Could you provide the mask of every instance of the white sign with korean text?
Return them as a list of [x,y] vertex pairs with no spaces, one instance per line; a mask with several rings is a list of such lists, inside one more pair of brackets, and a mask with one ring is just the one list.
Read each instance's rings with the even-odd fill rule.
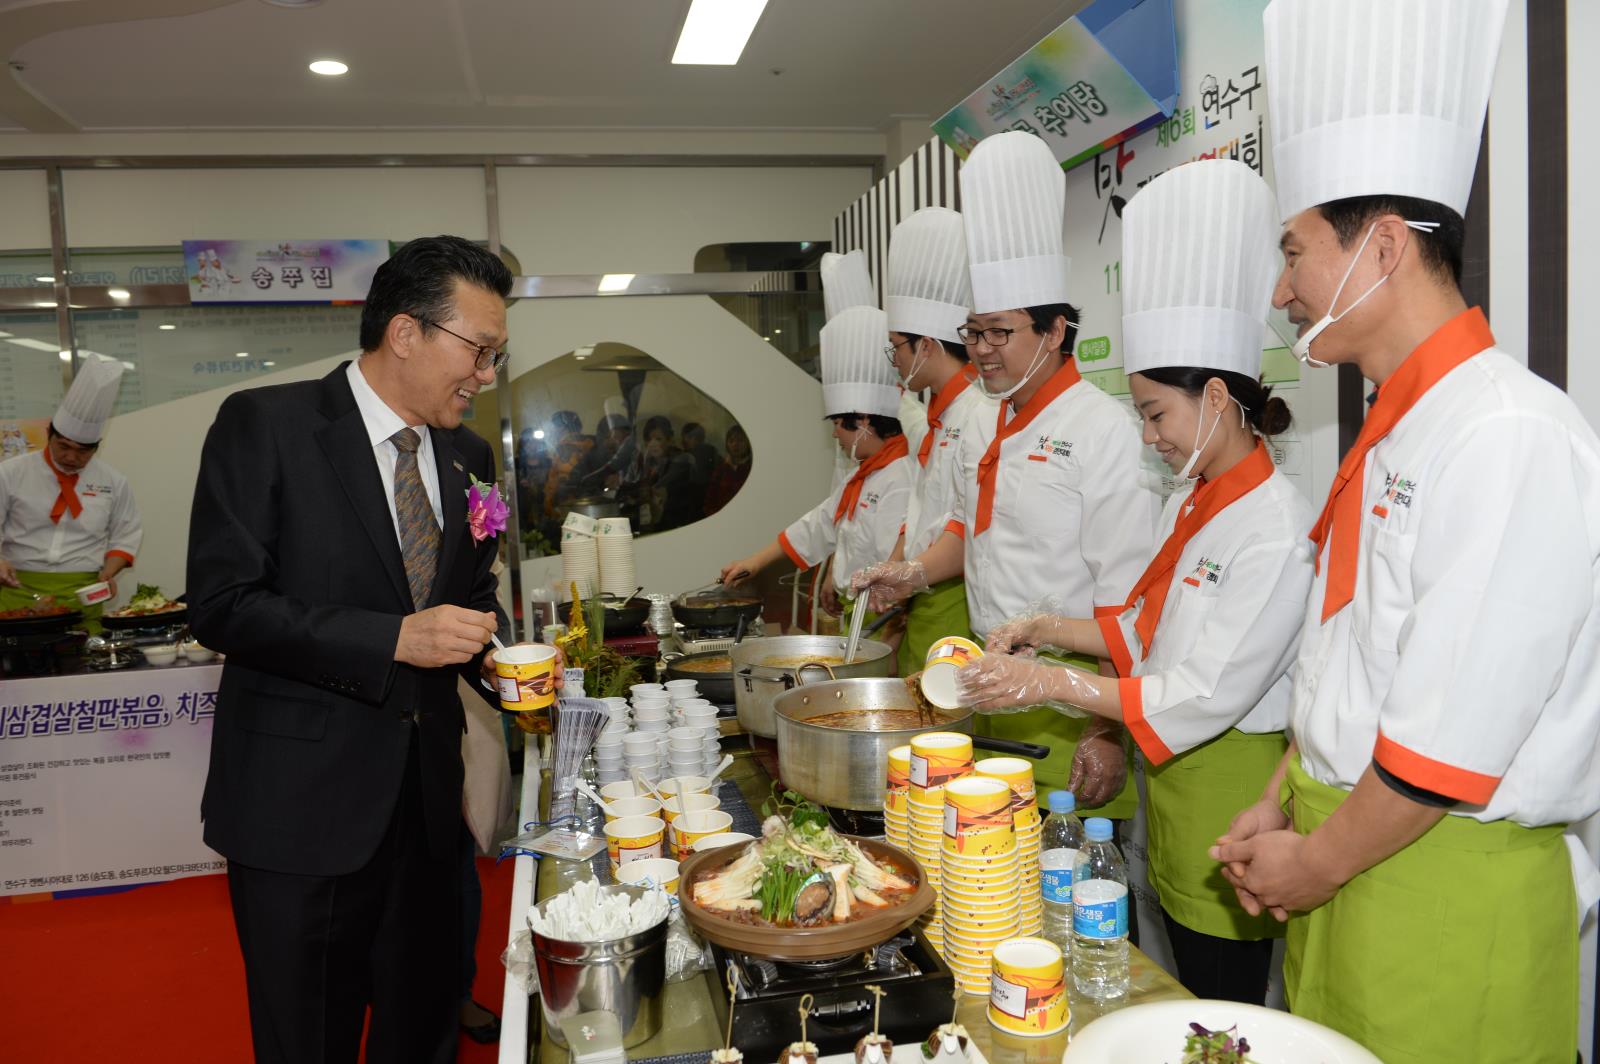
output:
[[376,270],[391,254],[388,240],[183,240],[185,273],[192,303],[216,302],[225,303],[255,302],[296,303],[364,302]]
[[225,871],[222,858],[202,843],[200,801],[206,774],[220,665],[135,669],[119,672],[8,680],[0,688],[0,895],[54,892],[160,881]]

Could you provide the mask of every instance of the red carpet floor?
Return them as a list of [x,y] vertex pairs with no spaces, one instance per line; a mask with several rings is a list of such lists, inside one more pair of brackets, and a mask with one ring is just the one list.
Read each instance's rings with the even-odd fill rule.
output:
[[[0,1062],[7,1064],[214,1064],[249,1064],[251,1057],[243,968],[229,910],[225,876],[216,875],[147,886],[115,894],[58,899],[41,896],[0,900]],[[484,897],[475,998],[499,1013],[505,977],[500,961],[510,900],[513,863],[479,858]],[[497,1059],[497,1046],[479,1046],[462,1037],[461,1064],[481,1064]]]

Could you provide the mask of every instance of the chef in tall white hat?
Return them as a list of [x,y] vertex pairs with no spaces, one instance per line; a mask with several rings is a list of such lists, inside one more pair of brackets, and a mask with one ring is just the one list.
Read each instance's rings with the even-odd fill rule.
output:
[[[1036,616],[1001,625],[989,634],[989,654],[958,674],[968,700],[983,712],[1048,703],[1082,708],[1125,725],[1145,760],[1149,865],[1182,983],[1199,997],[1264,1004],[1274,940],[1283,926],[1263,912],[1247,913],[1205,852],[1237,812],[1237,795],[1261,792],[1286,750],[1289,677],[1311,575],[1311,504],[1276,468],[1263,439],[1288,428],[1289,408],[1260,383],[1265,322],[1278,265],[1276,212],[1271,189],[1250,167],[1232,160],[1204,160],[1163,173],[1134,197],[1123,215],[1123,362],[1146,441],[1184,483],[1163,508],[1160,546],[1118,610],[1098,617]],[[1016,651],[1050,645],[1114,661],[1121,680],[1042,665]]]
[[[114,584],[117,574],[133,563],[142,538],[139,514],[125,477],[96,455],[115,404],[124,366],[120,361],[90,356],[82,362],[49,427],[45,449],[0,461],[0,611],[37,605],[35,595],[54,596],[62,605],[80,606],[72,597],[79,589],[102,580]],[[97,629],[100,604],[83,609],[92,629]]]
[[786,556],[801,569],[811,569],[832,557],[832,576],[821,597],[828,612],[838,612],[839,592],[847,588],[851,572],[887,559],[898,540],[912,486],[914,463],[898,417],[902,391],[898,375],[885,355],[886,317],[876,306],[875,294],[860,251],[844,256],[829,254],[822,263],[825,309],[830,317],[820,332],[823,409],[841,451],[852,465],[850,471],[818,506],[807,512],[756,553],[725,565],[720,576],[725,584],[741,583]]
[[[885,288],[885,308],[889,332],[886,353],[909,395],[926,395],[925,431],[919,442],[908,428],[907,433],[917,468],[904,528],[890,560],[913,559],[932,546],[952,521],[958,521],[958,493],[962,482],[976,480],[976,454],[963,467],[961,441],[969,431],[990,432],[995,418],[995,403],[976,386],[976,370],[959,335],[971,302],[963,224],[959,213],[944,207],[926,207],[916,211],[892,230]],[[901,676],[920,670],[930,646],[946,634],[969,631],[964,581],[957,575],[910,598],[906,626],[897,650]]]
[[[1075,617],[1119,609],[1153,552],[1161,502],[1154,483],[1141,473],[1139,431],[1124,407],[1081,377],[1071,353],[1079,315],[1069,303],[1069,262],[1062,249],[1064,174],[1046,145],[1031,134],[1005,131],[980,142],[961,171],[972,305],[959,333],[977,366],[979,387],[1000,402],[994,424],[961,440],[976,479],[962,485],[960,515],[927,551],[906,562],[859,574],[854,583],[872,589],[875,606],[964,573],[970,623],[979,639],[1048,598]],[[1053,753],[1035,769],[1041,784],[1077,791],[1081,805],[1113,818],[1130,818],[1136,806],[1120,724],[1101,718],[1066,717],[1046,707],[979,722],[988,733],[1048,744]],[[1090,656],[1067,658],[1093,670],[1103,665]]]
[[1212,851],[1246,903],[1289,918],[1285,990],[1292,1010],[1349,1034],[1389,1064],[1460,1060],[1570,1063],[1577,1056],[1579,919],[1592,900],[1593,862],[1563,840],[1563,828],[1600,811],[1600,444],[1570,399],[1499,349],[1481,309],[1467,307],[1459,288],[1463,221],[1506,10],[1506,0],[1277,0],[1265,11],[1266,59],[1285,263],[1273,298],[1301,328],[1296,348],[1311,364],[1353,364],[1378,392],[1311,533],[1316,562],[1290,698],[1291,747],[1280,770],[1290,797],[1282,806],[1276,777]]

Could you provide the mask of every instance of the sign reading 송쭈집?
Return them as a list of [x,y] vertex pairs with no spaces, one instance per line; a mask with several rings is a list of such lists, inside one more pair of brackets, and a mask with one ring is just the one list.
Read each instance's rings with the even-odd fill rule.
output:
[[253,302],[296,303],[363,302],[377,267],[389,258],[391,248],[388,240],[184,240],[184,267],[192,302],[229,303]]
[[1177,62],[1172,0],[1097,0],[1044,38],[933,124],[933,131],[963,159],[985,137],[1007,130],[1020,130],[1040,136],[1067,170],[1170,116],[1177,94]]

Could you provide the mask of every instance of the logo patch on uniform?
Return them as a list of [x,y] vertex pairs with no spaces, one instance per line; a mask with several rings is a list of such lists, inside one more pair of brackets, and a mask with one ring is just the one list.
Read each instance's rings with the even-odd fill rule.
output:
[[1038,438],[1033,452],[1029,456],[1030,460],[1046,461],[1051,457],[1060,458],[1070,458],[1073,446],[1071,441],[1053,438],[1046,434],[1042,434]]
[[1224,567],[1218,563],[1202,557],[1198,562],[1194,570],[1184,578],[1183,583],[1195,587],[1201,587],[1205,584],[1219,584]]
[[1386,489],[1382,498],[1373,506],[1371,513],[1381,519],[1387,519],[1392,509],[1398,507],[1409,509],[1415,493],[1416,483],[1412,480],[1397,474],[1391,474],[1386,477]]
[[874,491],[869,492],[863,492],[858,503],[858,509],[863,511],[875,508],[879,503],[881,499],[881,493]]

